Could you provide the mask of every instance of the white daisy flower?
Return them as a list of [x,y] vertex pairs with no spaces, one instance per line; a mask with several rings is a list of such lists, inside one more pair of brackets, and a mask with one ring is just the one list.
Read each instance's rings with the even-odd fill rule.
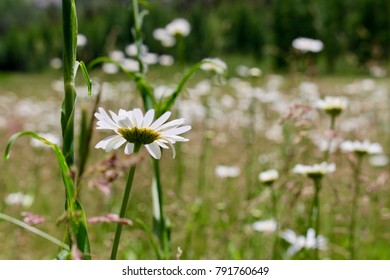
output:
[[279,178],[279,174],[277,170],[275,169],[271,169],[260,173],[259,174],[258,178],[261,183],[267,184],[271,184]]
[[343,152],[353,152],[357,154],[363,155],[368,154],[379,154],[383,153],[383,149],[381,145],[378,143],[371,143],[370,141],[366,140],[362,142],[358,141],[349,141],[349,140],[341,143],[340,147]]
[[252,229],[259,232],[263,232],[267,234],[268,234],[272,233],[276,231],[278,227],[278,223],[273,219],[268,219],[270,220],[265,220],[254,222],[252,225]]
[[324,46],[322,41],[314,39],[308,38],[300,37],[293,40],[292,45],[294,48],[304,53],[309,52],[317,53],[323,50]]
[[232,178],[237,177],[240,175],[241,171],[239,167],[238,166],[234,166],[218,165],[217,167],[216,165],[215,172],[216,176],[220,178]]
[[175,19],[166,26],[166,29],[169,34],[173,36],[181,36],[185,37],[188,36],[191,30],[191,26],[189,22],[185,19],[181,18],[176,18],[178,19]]
[[324,174],[335,172],[336,168],[335,164],[333,163],[322,162],[321,164],[315,164],[310,166],[308,165],[297,164],[293,169],[293,173],[301,174],[313,179],[316,178],[321,178]]
[[173,157],[175,157],[175,150],[173,146],[176,142],[185,142],[189,140],[178,135],[190,130],[191,126],[187,125],[181,126],[185,123],[184,119],[176,119],[166,123],[172,112],[166,112],[153,122],[155,113],[153,109],[148,110],[144,116],[139,108],[129,111],[121,109],[117,114],[111,111],[109,116],[103,108],[99,108],[99,112],[95,113],[95,117],[98,119],[97,125],[97,129],[113,130],[116,134],[103,139],[94,147],[103,149],[107,152],[117,149],[126,143],[124,151],[126,155],[134,152],[134,148],[138,146],[144,145],[152,157],[156,159],[161,159],[161,148],[168,149],[170,146],[173,151]]
[[227,70],[227,66],[225,62],[218,58],[206,58],[202,60],[204,62],[201,66],[200,68],[205,71],[209,72],[213,72],[217,74],[222,74]]
[[348,101],[345,97],[327,96],[322,100],[318,100],[316,104],[316,107],[322,110],[328,114],[335,117],[337,116],[347,107]]
[[311,228],[307,231],[306,237],[301,235],[299,237],[295,232],[289,229],[283,231],[280,235],[286,241],[292,245],[288,248],[287,255],[289,258],[304,248],[309,249],[314,249],[318,248],[320,250],[326,250],[328,241],[324,236],[320,235],[316,236],[315,230]]

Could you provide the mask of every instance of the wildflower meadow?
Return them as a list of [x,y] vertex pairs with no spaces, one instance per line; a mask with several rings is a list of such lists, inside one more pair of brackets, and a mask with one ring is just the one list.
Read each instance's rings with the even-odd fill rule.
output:
[[[390,138],[389,17],[379,17],[381,8],[388,1],[359,1],[341,23],[335,15],[350,6],[353,1],[313,1],[311,8],[290,6],[293,1],[226,1],[140,1],[134,0],[116,1],[109,7],[102,1],[63,0],[59,1],[5,1],[0,7],[15,13],[31,12],[25,21],[35,22],[27,28],[5,17],[0,22],[0,145],[2,153],[0,164],[0,259],[142,260],[386,260],[390,258],[390,219],[389,144]],[[371,10],[378,11],[378,17],[365,17]],[[279,15],[290,23],[278,22]],[[300,29],[299,19],[305,27]]]

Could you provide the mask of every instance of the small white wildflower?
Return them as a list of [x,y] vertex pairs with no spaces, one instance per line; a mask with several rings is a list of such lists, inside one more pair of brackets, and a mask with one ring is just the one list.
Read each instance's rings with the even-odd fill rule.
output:
[[272,233],[276,231],[278,227],[278,223],[273,219],[268,219],[270,220],[266,220],[258,221],[252,224],[253,231],[254,230],[259,232],[263,232],[267,234]]
[[170,66],[174,64],[174,58],[172,56],[168,55],[160,55],[159,58],[159,64],[163,66]]
[[114,74],[118,73],[119,70],[118,66],[113,63],[103,63],[102,68],[103,72],[107,74]]
[[178,19],[175,19],[166,26],[166,29],[170,35],[175,36],[180,36],[184,37],[188,36],[191,30],[191,26],[189,22],[185,19],[181,18],[176,18]]
[[330,96],[326,96],[324,100],[318,100],[316,104],[316,107],[322,110],[328,114],[334,117],[338,116],[347,106],[348,102],[347,98],[343,97]]
[[62,66],[62,59],[61,59],[57,57],[52,59],[51,58],[50,65],[53,69],[60,69]]
[[316,237],[314,229],[310,228],[307,232],[306,236],[299,236],[293,231],[289,229],[283,231],[280,235],[286,241],[292,245],[288,248],[287,255],[289,258],[304,248],[309,249],[314,249],[318,248],[320,250],[327,250],[327,240],[324,236],[320,235]]
[[16,193],[11,193],[6,196],[5,201],[7,205],[21,205],[26,208],[31,206],[33,202],[34,198],[30,195],[21,193],[22,192],[14,192]]
[[171,47],[175,45],[176,43],[176,39],[164,28],[158,28],[153,31],[153,36],[156,40],[160,41],[163,46],[166,47]]
[[258,180],[259,178],[259,181],[265,184],[271,184],[279,178],[279,174],[277,170],[275,169],[272,169],[259,173]]
[[202,70],[210,72],[213,72],[220,75],[221,74],[222,74],[227,71],[227,66],[225,62],[218,58],[206,58],[202,60],[203,62],[203,63],[200,67]]
[[117,114],[111,111],[109,116],[103,108],[99,108],[99,112],[95,113],[95,117],[98,119],[97,125],[97,129],[113,130],[116,134],[103,139],[94,147],[103,149],[107,152],[118,149],[121,146],[126,143],[124,151],[126,155],[134,152],[134,145],[144,145],[150,155],[156,159],[161,159],[161,148],[168,149],[170,146],[173,152],[173,157],[175,157],[175,150],[173,145],[177,142],[185,142],[189,140],[178,135],[191,130],[191,125],[181,126],[185,123],[184,119],[176,119],[166,123],[172,112],[166,112],[153,122],[155,113],[153,109],[148,110],[144,116],[139,108],[129,111],[121,109]]
[[241,171],[239,167],[238,166],[234,166],[218,165],[215,169],[215,175],[216,173],[217,177],[224,178],[232,178],[237,177],[240,175]]
[[80,47],[84,47],[87,43],[88,42],[87,37],[83,34],[79,33],[78,35],[77,33],[77,46]]
[[388,156],[381,154],[375,154],[370,157],[369,160],[370,165],[377,167],[381,167],[385,166],[389,163],[389,159]]
[[319,52],[323,50],[324,46],[322,41],[309,38],[300,37],[293,40],[292,45],[294,48],[305,53],[308,52],[318,53]]
[[[50,142],[54,144],[59,145],[61,144],[61,140],[60,137],[55,134],[51,133],[40,133],[39,135],[44,138]],[[46,148],[50,149],[50,147],[48,145],[44,144],[40,141],[34,138],[31,138],[30,142],[31,146],[32,146],[36,148]]]
[[253,67],[249,69],[247,73],[248,73],[248,76],[253,77],[259,77],[263,74],[262,73],[261,69],[260,69],[256,67]]
[[[127,45],[125,48],[125,52],[128,56],[133,57],[137,56],[138,52],[138,51],[137,47],[135,43],[134,43]],[[141,50],[140,48],[141,56],[142,56],[148,53],[149,50],[147,46],[145,45],[141,45]]]
[[340,148],[343,152],[353,152],[360,155],[371,154],[379,154],[383,153],[383,149],[381,145],[378,143],[371,143],[370,141],[366,140],[362,142],[358,141],[350,141],[348,140],[341,143]]
[[316,178],[321,178],[324,174],[335,172],[336,168],[335,164],[333,163],[322,162],[321,164],[307,165],[298,164],[292,169],[293,173],[301,174],[313,179]]

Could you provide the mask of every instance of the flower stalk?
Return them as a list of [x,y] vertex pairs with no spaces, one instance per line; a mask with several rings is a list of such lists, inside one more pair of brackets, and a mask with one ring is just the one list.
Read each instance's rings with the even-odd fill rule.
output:
[[356,241],[357,215],[358,205],[358,201],[360,193],[360,181],[361,167],[363,158],[363,154],[357,154],[357,162],[354,168],[354,186],[352,202],[352,208],[350,225],[349,230],[349,243],[350,259],[352,260],[356,259],[356,248],[357,246]]
[[[126,214],[127,207],[131,191],[135,172],[136,168],[136,164],[134,164],[130,169],[125,189],[125,193],[124,193],[120,211],[119,218],[120,219],[121,219],[125,218]],[[122,231],[123,224],[122,223],[118,223],[115,235],[110,258],[111,260],[115,260],[117,256],[118,249]],[[134,154],[138,153],[141,147],[141,144],[137,143],[134,146]]]

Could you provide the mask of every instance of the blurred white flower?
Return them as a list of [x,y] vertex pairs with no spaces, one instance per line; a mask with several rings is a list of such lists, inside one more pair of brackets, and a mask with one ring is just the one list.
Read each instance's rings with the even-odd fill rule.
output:
[[83,34],[79,33],[78,35],[77,33],[77,46],[79,47],[83,47],[87,44],[87,40],[88,41],[86,36]]
[[103,63],[102,68],[103,72],[107,74],[114,74],[118,73],[119,70],[118,66],[113,63]]
[[139,108],[129,111],[121,109],[117,114],[111,111],[109,116],[103,108],[99,108],[99,112],[95,113],[95,116],[98,120],[97,125],[97,129],[111,130],[115,132],[115,135],[110,136],[98,142],[95,148],[99,148],[103,149],[107,152],[117,149],[124,144],[126,144],[124,150],[125,154],[130,154],[134,152],[134,145],[144,145],[150,155],[156,159],[161,159],[161,148],[167,149],[170,147],[173,152],[173,157],[175,157],[175,150],[173,145],[177,142],[185,142],[189,140],[178,135],[191,130],[191,125],[182,126],[184,123],[184,119],[176,119],[166,123],[172,112],[166,112],[156,120],[154,122],[154,109],[148,110],[144,116]]
[[180,36],[184,37],[188,36],[191,30],[191,26],[189,22],[185,19],[181,18],[176,18],[178,19],[175,19],[166,26],[166,29],[170,35],[175,36]]
[[57,57],[52,59],[51,58],[50,65],[53,69],[60,69],[62,66],[62,59],[61,59]]
[[134,72],[139,72],[140,66],[139,67],[139,62],[137,60],[130,58],[126,58],[121,61],[122,66],[127,70]]
[[216,165],[215,172],[216,176],[222,178],[232,178],[237,177],[240,175],[241,171],[239,167],[238,166],[234,166],[218,165],[217,167]]
[[262,73],[261,69],[260,69],[256,67],[253,67],[249,69],[247,73],[249,75],[247,76],[254,77],[259,77],[263,74]]
[[157,54],[153,53],[148,53],[142,56],[142,60],[145,64],[149,65],[153,65],[158,63],[159,61],[159,56]]
[[371,154],[379,154],[383,153],[383,149],[381,145],[378,143],[371,143],[370,141],[366,140],[362,142],[358,141],[350,141],[348,140],[341,143],[340,148],[343,152],[352,152],[356,153],[360,155]]
[[225,62],[218,58],[206,58],[202,60],[203,63],[200,67],[202,70],[215,73],[218,74],[222,74],[227,71],[227,66]]
[[307,165],[298,164],[293,168],[292,172],[294,173],[301,174],[313,179],[314,178],[321,178],[324,174],[335,172],[336,168],[335,164],[333,163],[322,162],[321,164]]
[[316,107],[322,110],[328,114],[335,117],[337,116],[347,107],[348,103],[348,99],[344,97],[328,96],[327,96],[322,100],[318,100],[316,103]]
[[305,53],[308,52],[310,52],[317,53],[323,50],[324,46],[322,41],[309,38],[301,37],[300,37],[293,40],[292,45],[294,48]]
[[275,169],[271,169],[260,173],[258,177],[259,181],[265,184],[271,184],[279,178],[279,174],[277,170]]
[[117,62],[121,62],[125,57],[125,55],[122,51],[118,50],[114,50],[109,53],[109,57],[113,60]]
[[159,64],[163,66],[170,66],[174,64],[174,58],[172,56],[168,55],[160,55],[159,58]]
[[11,193],[6,196],[5,199],[5,203],[8,205],[21,205],[26,208],[31,206],[33,202],[34,199],[33,196],[19,192],[14,192],[16,193]]
[[161,86],[156,86],[153,93],[156,100],[160,100],[169,96],[173,93],[174,89],[171,87],[170,87],[163,85],[159,85]]
[[[136,44],[132,43],[134,44],[130,44],[125,47],[125,52],[128,56],[133,57],[137,56],[138,51],[137,48]],[[142,56],[148,53],[149,49],[148,48],[146,45],[141,45],[141,56]]]
[[386,166],[389,162],[389,157],[383,154],[376,154],[371,156],[370,155],[369,161],[370,165],[377,167],[381,167]]
[[[61,138],[57,135],[53,133],[39,133],[39,135],[47,140],[52,143],[57,145],[61,145]],[[43,148],[50,149],[50,147],[49,146],[44,144],[40,141],[34,138],[31,138],[30,142],[31,146],[35,147],[36,148]]]
[[278,223],[273,219],[268,219],[270,220],[265,220],[254,222],[252,225],[253,230],[260,232],[264,232],[264,233],[268,234],[272,233],[276,231],[278,227]]
[[175,45],[176,43],[176,39],[164,28],[158,28],[153,31],[153,38],[161,42],[161,44],[165,47],[171,47]]
[[289,258],[304,248],[307,249],[314,249],[318,248],[320,250],[327,250],[327,240],[324,236],[320,235],[316,237],[314,229],[310,228],[307,232],[306,236],[299,236],[293,231],[289,229],[283,231],[280,235],[286,241],[292,245],[288,248],[287,255]]

